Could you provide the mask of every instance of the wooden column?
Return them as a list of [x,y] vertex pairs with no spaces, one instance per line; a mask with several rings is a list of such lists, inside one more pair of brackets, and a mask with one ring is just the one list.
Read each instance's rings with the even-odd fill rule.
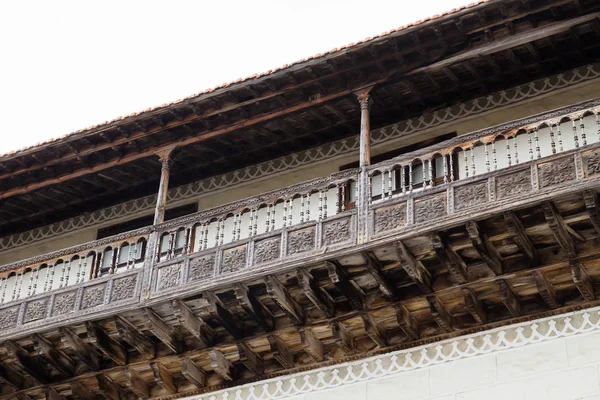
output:
[[370,190],[370,178],[367,169],[371,162],[370,135],[370,118],[369,114],[370,108],[370,97],[369,93],[372,87],[369,87],[356,92],[355,93],[359,103],[361,111],[360,142],[360,155],[359,157],[360,175],[357,183],[358,187],[358,196],[356,201],[358,218],[358,225],[357,240],[358,244],[365,243],[368,239],[368,230],[367,226],[368,214],[368,209],[370,202],[371,195]]
[[161,176],[155,212],[154,220],[154,224],[161,224],[164,220],[164,216],[166,207],[170,169],[172,164],[172,160],[171,155],[173,148],[163,153],[158,154],[161,164]]

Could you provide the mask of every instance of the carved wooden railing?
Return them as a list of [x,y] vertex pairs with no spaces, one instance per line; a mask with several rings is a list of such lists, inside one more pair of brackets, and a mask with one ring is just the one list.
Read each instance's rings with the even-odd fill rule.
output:
[[358,172],[354,169],[333,174],[329,177],[316,179],[246,199],[171,221],[158,226],[158,238],[154,255],[153,291],[158,292],[187,283],[233,275],[258,265],[263,265],[297,257],[325,246],[333,247],[354,241],[355,222],[355,195]]
[[139,230],[129,232],[119,235],[102,239],[28,259],[5,265],[0,268],[0,305],[86,282],[95,279],[105,276],[120,273],[143,266],[148,235],[150,228],[144,228]]

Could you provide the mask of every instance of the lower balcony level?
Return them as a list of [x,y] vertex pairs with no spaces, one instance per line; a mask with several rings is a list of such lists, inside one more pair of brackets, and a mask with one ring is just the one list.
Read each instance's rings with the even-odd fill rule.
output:
[[4,266],[0,276],[0,400],[25,395],[38,400],[52,393],[69,398],[91,398],[101,393],[110,398],[163,398],[189,395],[433,342],[458,335],[599,304],[596,284],[600,279],[600,207],[597,196],[600,189],[600,101],[591,101],[456,138],[367,167],[346,171],[153,226]]

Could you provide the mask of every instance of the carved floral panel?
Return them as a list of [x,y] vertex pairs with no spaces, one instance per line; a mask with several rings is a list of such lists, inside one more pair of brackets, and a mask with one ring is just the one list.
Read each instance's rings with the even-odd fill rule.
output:
[[287,251],[288,254],[295,254],[304,252],[312,250],[315,248],[315,227],[308,227],[300,230],[289,232],[288,236]]
[[111,302],[123,300],[131,298],[134,296],[137,278],[137,275],[133,275],[122,278],[116,279],[113,282],[111,297]]
[[402,227],[406,224],[406,203],[375,210],[374,215],[374,229],[376,233],[384,232]]
[[19,310],[19,306],[13,307],[0,310],[0,329],[12,328],[16,326]]
[[446,194],[441,194],[422,198],[415,201],[414,209],[415,207],[414,215],[415,223],[419,223],[433,220],[447,215],[446,202]]
[[228,249],[223,251],[223,260],[222,258],[220,273],[234,272],[245,268],[246,264],[247,246],[243,245],[232,249]]
[[488,196],[487,181],[482,181],[477,183],[455,187],[454,192],[454,209],[458,211],[489,202]]
[[539,171],[539,177],[540,187],[546,187],[555,185],[574,180],[576,179],[576,174],[574,160],[571,156],[558,160],[538,165]]
[[179,284],[181,264],[175,264],[173,265],[167,266],[159,269],[158,273],[157,288],[158,291],[170,288],[175,286]]
[[523,193],[528,193],[532,191],[531,178],[531,173],[529,169],[528,169],[496,177],[496,194],[498,199],[504,198]]
[[29,302],[26,304],[25,313],[23,319],[23,323],[27,323],[33,321],[45,318],[47,310],[48,302],[48,298],[41,299]]
[[81,308],[84,309],[91,308],[100,305],[104,304],[104,300],[106,285],[102,284],[103,285],[99,285],[83,288],[83,295],[82,299]]
[[212,277],[214,272],[214,263],[215,265],[214,255],[210,254],[202,257],[192,259],[189,264],[188,277],[188,282],[200,280]]
[[73,311],[75,306],[76,300],[77,290],[69,292],[58,294],[54,297],[52,315],[55,316],[59,315],[66,314]]
[[269,238],[258,241],[255,243],[254,252],[254,263],[257,264],[280,258],[281,240],[279,236],[274,238]]
[[584,163],[586,170],[588,176],[593,175],[600,174],[600,152],[594,152],[583,155]]
[[329,245],[334,244],[349,240],[351,237],[351,218],[345,218],[336,220],[332,221],[323,223],[323,245]]

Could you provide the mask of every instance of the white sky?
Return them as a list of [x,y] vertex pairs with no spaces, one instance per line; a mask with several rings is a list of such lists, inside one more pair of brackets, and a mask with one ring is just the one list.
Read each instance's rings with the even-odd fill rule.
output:
[[470,0],[336,0],[156,1],[4,1],[0,2],[0,139],[0,154],[81,129],[113,118],[182,98],[229,81],[267,70],[377,34],[467,3]]

